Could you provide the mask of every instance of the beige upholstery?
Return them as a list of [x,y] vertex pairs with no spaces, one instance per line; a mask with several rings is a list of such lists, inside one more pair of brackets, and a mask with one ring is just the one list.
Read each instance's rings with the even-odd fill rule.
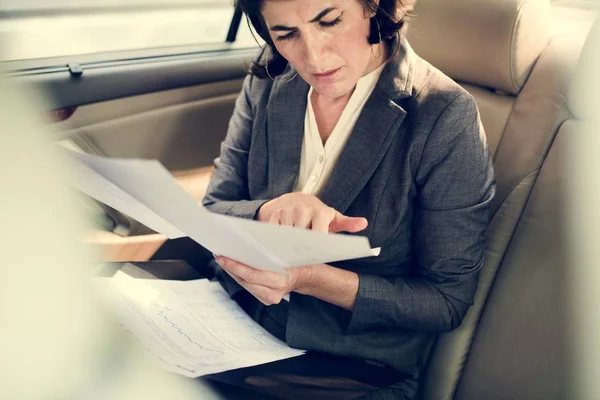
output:
[[414,16],[410,24],[409,40],[415,49],[419,49],[420,55],[458,81],[465,81],[481,86],[494,88],[515,95],[524,84],[535,61],[549,40],[549,15],[550,9],[548,0],[504,0],[500,1],[480,0],[453,0],[449,1],[429,0],[418,0],[414,9]]
[[515,102],[515,97],[510,95],[502,95],[480,87],[469,84],[462,83],[461,85],[474,97],[477,102],[481,117],[482,122],[485,128],[487,141],[494,158],[497,150],[511,112]]
[[598,225],[597,198],[591,191],[600,170],[597,154],[600,150],[600,138],[597,134],[600,120],[600,81],[597,76],[600,66],[600,22],[593,29],[582,53],[571,84],[569,106],[574,116],[562,124],[542,168],[494,282],[458,387],[456,399],[539,399],[598,398],[597,371],[592,368],[592,356],[599,357],[600,351],[593,350],[598,338],[597,295],[600,274],[596,274],[599,256],[596,235]]
[[[425,373],[421,394],[425,400],[453,399],[484,306],[500,265],[503,260],[543,163],[559,128],[570,116],[567,100],[568,88],[581,46],[581,38],[557,35],[549,39],[549,3],[541,0],[501,1],[477,0],[419,0],[407,35],[416,52],[463,85],[476,98],[494,160],[497,180],[497,194],[493,204],[493,217],[487,233],[488,242],[476,300],[459,328],[452,332],[440,335],[432,350]],[[481,391],[478,396],[462,398],[486,398]],[[470,379],[477,379],[475,371]]]
[[566,254],[563,247],[565,230],[564,221],[565,212],[564,205],[565,184],[564,151],[573,130],[570,121],[563,125],[536,181],[507,253],[496,276],[463,371],[455,398],[460,400],[479,399],[493,400],[508,399],[533,399],[556,400],[572,398],[565,393],[569,367],[566,348],[568,319],[567,314]]
[[569,37],[553,39],[540,57],[526,84],[517,97],[504,133],[496,153],[495,163],[498,186],[493,210],[497,211],[513,190],[524,177],[540,167],[557,130],[564,121],[570,117],[567,101],[568,88],[582,44],[579,40]]

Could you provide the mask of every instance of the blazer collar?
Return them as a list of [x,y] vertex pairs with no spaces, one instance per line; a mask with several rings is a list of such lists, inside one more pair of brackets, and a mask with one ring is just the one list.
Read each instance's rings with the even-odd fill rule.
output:
[[[366,184],[383,158],[392,138],[404,119],[406,112],[399,104],[399,100],[412,94],[414,54],[405,38],[392,40],[392,51],[397,50],[382,72],[379,80],[369,99],[365,105],[328,181],[319,197],[328,205],[343,213]],[[298,175],[304,131],[304,123],[309,86],[299,75],[294,77],[295,72],[291,69],[275,79],[267,107],[267,119],[269,182],[269,196],[273,198],[292,191]]]
[[269,190],[269,197],[276,198],[293,190],[299,170],[304,129],[304,123],[309,86],[299,75],[295,76],[295,71],[289,71],[279,76],[275,80],[267,106],[268,166]]
[[400,39],[396,38],[392,39],[390,47],[393,55],[382,72],[377,86],[393,100],[398,100],[406,97],[411,96],[413,87],[414,77],[414,72],[415,54],[405,37],[401,36]]

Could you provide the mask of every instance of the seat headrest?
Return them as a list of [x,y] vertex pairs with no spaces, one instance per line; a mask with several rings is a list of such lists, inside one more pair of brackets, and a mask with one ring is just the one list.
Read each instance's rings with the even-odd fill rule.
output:
[[569,106],[572,112],[577,118],[584,119],[600,119],[600,113],[600,19],[596,19],[596,21],[591,29],[581,52],[569,92]]
[[407,32],[407,37],[416,53],[455,80],[500,90],[512,94],[517,94],[524,84],[535,62],[550,40],[550,7],[549,0],[417,0],[414,6],[413,14]]

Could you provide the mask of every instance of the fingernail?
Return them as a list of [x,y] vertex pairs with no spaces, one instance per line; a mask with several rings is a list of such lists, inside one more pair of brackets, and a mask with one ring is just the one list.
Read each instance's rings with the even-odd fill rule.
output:
[[224,264],[223,260],[221,258],[215,257],[216,262],[222,267]]

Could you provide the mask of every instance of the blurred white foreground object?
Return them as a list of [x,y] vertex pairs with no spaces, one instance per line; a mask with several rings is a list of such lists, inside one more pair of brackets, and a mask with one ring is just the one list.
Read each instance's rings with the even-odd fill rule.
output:
[[578,122],[565,163],[568,169],[566,176],[572,177],[568,183],[569,193],[569,259],[569,301],[571,305],[571,340],[574,350],[572,361],[571,393],[573,399],[595,400],[600,398],[600,313],[598,309],[600,304],[600,246],[598,236],[600,225],[600,48],[600,19],[597,19],[589,34],[580,57],[569,95],[569,103]]
[[186,399],[215,399],[196,382],[161,372],[141,354],[128,338],[99,306],[90,289],[91,259],[81,242],[87,222],[76,199],[61,181],[66,173],[57,154],[53,153],[49,129],[40,123],[43,108],[37,96],[27,95],[24,88],[0,79],[0,120],[3,124],[0,139],[0,182],[2,189],[2,253],[0,290],[0,398],[9,400],[66,399],[130,399],[163,400],[167,398]]

